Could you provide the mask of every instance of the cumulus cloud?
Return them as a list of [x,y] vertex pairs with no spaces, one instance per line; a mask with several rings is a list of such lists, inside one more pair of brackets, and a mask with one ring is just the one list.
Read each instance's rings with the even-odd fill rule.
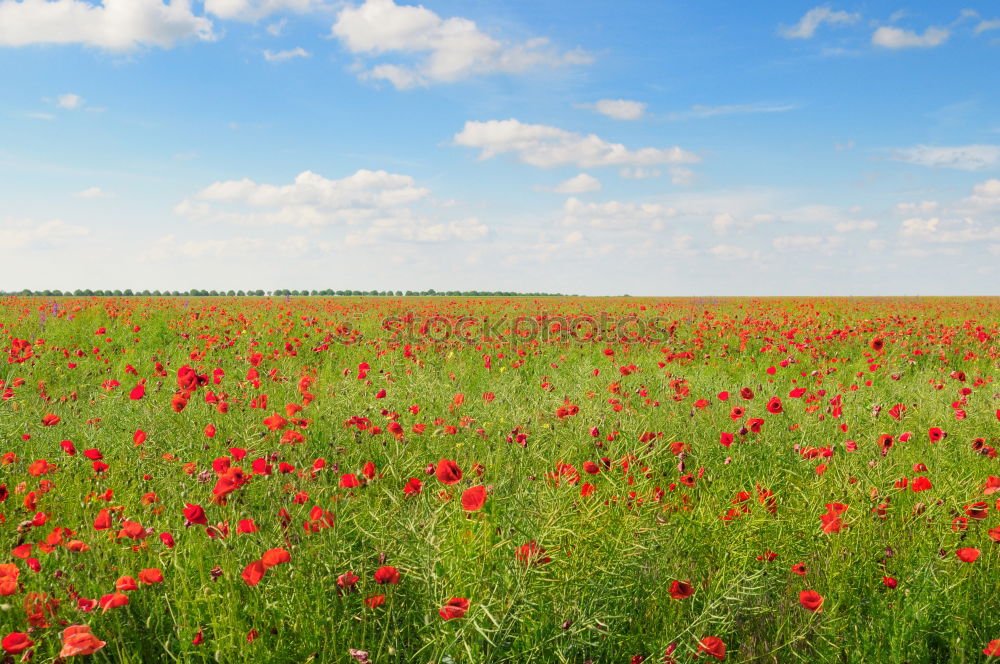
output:
[[257,183],[249,179],[216,182],[205,188],[196,195],[181,202],[175,209],[177,213],[196,220],[244,225],[259,225],[321,226],[342,223],[358,223],[396,214],[405,206],[428,197],[429,190],[417,186],[412,177],[380,171],[360,170],[348,177],[332,180],[310,171],[301,172],[292,184],[282,186]]
[[935,168],[946,168],[971,171],[983,169],[997,164],[1000,159],[1000,146],[994,145],[973,144],[972,145],[948,147],[919,145],[911,148],[896,151],[891,155],[895,160]]
[[265,59],[269,62],[281,62],[297,58],[305,58],[310,56],[310,53],[301,47],[296,47],[296,48],[274,52],[270,50],[264,50],[263,53]]
[[89,228],[64,223],[60,220],[53,220],[45,222],[37,222],[25,219],[9,219],[0,222],[0,245],[10,249],[31,249],[63,244],[90,233]]
[[788,235],[786,236],[779,236],[772,239],[772,246],[777,250],[783,252],[792,252],[797,251],[813,253],[831,253],[844,243],[842,238],[835,236],[826,237],[813,235]]
[[647,103],[622,99],[602,99],[590,104],[581,104],[580,107],[590,109],[596,112],[611,118],[623,120],[636,120],[642,118],[645,113],[647,107]]
[[817,7],[807,11],[795,25],[789,27],[781,26],[778,31],[780,35],[788,39],[809,39],[813,37],[817,29],[823,24],[852,24],[861,18],[859,14],[832,10],[828,7]]
[[83,106],[84,101],[82,97],[76,94],[71,93],[67,93],[58,96],[56,99],[56,105],[60,108],[70,110],[78,109]]
[[26,1],[0,0],[0,46],[17,47],[35,44],[78,44],[119,52],[130,51],[144,45],[170,48],[179,41],[188,40],[210,41],[215,39],[212,22],[208,18],[192,14],[190,0],[101,0],[96,4],[82,0]]
[[600,181],[596,178],[586,173],[581,173],[563,182],[551,189],[552,192],[563,194],[579,194],[599,191],[602,187]]
[[487,238],[490,229],[476,218],[446,222],[439,222],[427,219],[407,218],[380,219],[363,229],[348,235],[344,241],[349,245],[361,245],[391,242],[426,243],[436,243],[452,241],[470,242]]
[[521,162],[543,168],[569,164],[574,164],[582,168],[606,166],[645,166],[699,162],[699,157],[676,146],[664,149],[648,147],[631,151],[621,144],[609,142],[593,134],[583,135],[550,126],[525,124],[513,119],[500,121],[466,122],[462,131],[454,136],[454,142],[461,146],[481,149],[480,160],[489,159],[497,155],[511,152],[516,153]]
[[751,257],[751,252],[744,248],[731,245],[716,245],[709,249],[708,253],[718,258],[725,260],[744,260]]
[[870,232],[876,229],[878,225],[875,221],[871,220],[849,220],[834,224],[834,228],[838,233],[857,232]]
[[568,227],[585,226],[596,229],[634,229],[658,231],[663,230],[668,219],[676,215],[676,210],[663,204],[646,203],[642,204],[621,202],[613,200],[601,203],[588,203],[571,196],[564,204],[564,212],[563,225]]
[[110,194],[99,187],[90,187],[75,193],[74,196],[78,198],[89,199],[105,198],[110,196]]
[[490,229],[476,219],[440,220],[422,215],[411,206],[427,201],[430,191],[418,186],[410,176],[379,171],[360,170],[342,179],[329,179],[310,171],[301,172],[289,185],[261,184],[249,179],[216,182],[178,204],[174,212],[195,221],[245,226],[288,226],[304,228],[343,225],[356,228],[344,238],[347,243],[356,245],[390,241],[429,242],[470,241],[486,237]]
[[921,34],[892,26],[881,26],[873,33],[871,41],[873,45],[891,49],[918,48],[930,48],[939,46],[945,43],[950,35],[950,31],[943,28],[929,27]]
[[281,12],[292,12],[303,13],[324,7],[322,0],[205,0],[204,6],[206,12],[225,19],[253,22],[271,14]]
[[296,235],[275,240],[256,237],[234,237],[223,239],[189,239],[179,240],[172,233],[161,237],[138,255],[141,261],[175,261],[179,257],[191,259],[225,259],[239,256],[243,261],[250,257],[269,257],[300,258],[312,250],[324,250],[330,247],[312,242],[304,236]]
[[393,0],[366,0],[359,6],[348,6],[341,10],[332,29],[332,36],[340,40],[350,53],[368,57],[395,56],[399,61],[378,64],[368,69],[361,67],[361,79],[387,81],[400,90],[439,83],[449,83],[480,74],[507,73],[521,73],[537,67],[554,67],[578,64],[589,64],[594,58],[580,50],[562,52],[552,46],[546,38],[535,38],[519,43],[506,42],[494,38],[481,31],[474,21],[461,17],[443,18],[422,6],[397,5]]

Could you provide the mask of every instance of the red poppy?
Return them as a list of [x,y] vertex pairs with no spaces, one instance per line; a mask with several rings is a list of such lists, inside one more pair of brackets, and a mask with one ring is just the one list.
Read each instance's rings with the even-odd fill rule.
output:
[[257,585],[262,579],[266,570],[262,561],[256,560],[246,566],[242,573],[242,577],[246,584],[252,587]]
[[33,645],[34,641],[31,640],[26,633],[18,632],[12,632],[5,636],[0,643],[4,651],[10,654],[16,654],[20,653]]
[[807,572],[806,564],[802,563],[798,563],[792,566],[792,571],[796,574],[801,576],[805,576]]
[[200,505],[192,504],[187,504],[183,511],[186,521],[186,526],[195,525],[207,525],[207,518],[204,510]]
[[779,414],[783,412],[783,409],[781,401],[779,397],[772,397],[766,405],[767,410],[772,414]]
[[451,598],[439,611],[439,615],[446,621],[463,617],[468,610],[470,604],[468,599],[464,598]]
[[486,501],[486,487],[479,485],[466,489],[463,493],[461,498],[462,506],[465,511],[478,511],[483,507]]
[[41,422],[43,426],[53,426],[59,423],[62,419],[58,416],[50,413],[43,416]]
[[989,642],[989,643],[983,651],[984,654],[990,657],[1000,657],[1000,639],[996,639]]
[[713,636],[703,637],[699,642],[698,649],[698,654],[703,652],[720,661],[724,660],[726,651],[726,646],[721,638]]
[[385,600],[385,595],[374,595],[366,598],[365,603],[368,608],[374,609],[384,604]]
[[932,484],[928,478],[924,476],[921,476],[915,479],[914,479],[911,485],[913,492],[918,492],[928,490],[932,488]]
[[400,573],[395,567],[389,566],[382,566],[374,573],[374,580],[380,584],[398,584],[400,580]]
[[415,496],[421,493],[423,483],[417,478],[410,478],[404,487],[403,491],[405,496]]
[[453,461],[445,459],[441,459],[438,464],[436,470],[436,475],[439,481],[445,484],[457,484],[462,478],[462,472],[459,466]]
[[276,548],[266,551],[262,556],[261,561],[265,570],[280,564],[287,563],[291,560],[289,552],[281,548]]
[[692,596],[694,593],[694,589],[690,583],[686,581],[673,580],[671,584],[669,592],[673,600],[682,600]]
[[893,589],[897,587],[898,583],[896,579],[892,577],[887,576],[883,576],[883,582],[886,587],[890,589]]
[[972,563],[978,558],[981,553],[979,549],[971,547],[957,549],[956,554],[961,561],[968,563]]
[[94,653],[103,648],[106,643],[90,633],[90,627],[86,625],[74,625],[65,629],[62,633],[62,648],[58,657],[68,657],[80,655],[89,655]]
[[165,580],[162,573],[159,569],[153,568],[141,570],[138,574],[138,582],[145,584],[156,584],[161,583]]
[[812,590],[805,590],[800,592],[800,596],[799,597],[801,605],[806,609],[812,612],[820,612],[824,599],[820,594]]

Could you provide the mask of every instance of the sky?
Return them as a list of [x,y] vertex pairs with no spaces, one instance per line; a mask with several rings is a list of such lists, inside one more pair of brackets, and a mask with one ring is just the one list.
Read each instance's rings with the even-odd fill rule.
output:
[[235,289],[488,290],[603,295],[997,295],[1000,287],[1000,2],[767,2],[628,0],[431,0],[421,5],[392,0],[0,0],[0,289]]

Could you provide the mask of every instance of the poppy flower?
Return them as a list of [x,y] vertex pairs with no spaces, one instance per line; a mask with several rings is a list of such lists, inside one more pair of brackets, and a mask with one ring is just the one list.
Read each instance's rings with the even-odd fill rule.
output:
[[266,551],[262,556],[261,561],[265,569],[265,570],[280,564],[287,563],[291,560],[289,552],[281,548],[277,548]]
[[446,621],[463,617],[468,610],[470,604],[468,599],[464,598],[451,598],[439,611],[439,615]]
[[486,501],[486,490],[484,486],[480,485],[466,489],[463,493],[461,498],[462,506],[465,511],[478,511],[483,507]]
[[883,583],[887,588],[892,589],[897,588],[898,582],[895,578],[888,576],[883,576]]
[[207,525],[207,518],[204,510],[200,505],[192,504],[187,504],[183,511],[186,521],[186,526],[195,525]]
[[806,609],[812,612],[820,612],[824,599],[819,593],[811,590],[805,590],[801,592],[799,597],[801,605]]
[[120,592],[125,592],[137,589],[137,582],[132,576],[122,576],[116,581],[115,588]]
[[98,602],[98,606],[102,607],[102,613],[106,613],[109,609],[116,608],[129,604],[129,597],[121,592],[114,592],[116,593],[105,594]]
[[374,580],[380,584],[398,584],[400,580],[400,576],[399,572],[395,567],[389,566],[382,566],[374,573]]
[[365,604],[369,609],[374,609],[384,604],[385,600],[385,595],[374,595],[369,597],[365,599]]
[[527,566],[535,564],[546,564],[552,560],[548,557],[541,558],[540,556],[546,552],[546,549],[538,546],[537,542],[533,540],[517,548],[515,554],[518,561]]
[[682,600],[692,596],[694,593],[694,589],[688,581],[673,580],[669,591],[673,600]]
[[266,569],[263,562],[257,559],[246,566],[241,575],[245,583],[252,587],[258,585],[264,576]]
[[62,633],[62,648],[58,657],[68,657],[80,655],[89,655],[95,653],[107,644],[90,633],[90,627],[87,625],[74,625],[65,629]]
[[972,563],[978,558],[981,553],[979,549],[971,547],[957,549],[956,554],[961,561],[968,563]]
[[12,632],[4,637],[0,642],[0,646],[4,652],[11,654],[16,654],[20,653],[33,645],[34,641],[31,640],[26,633],[18,632]]
[[140,571],[137,576],[140,583],[147,584],[154,584],[161,583],[165,580],[162,573],[159,569],[153,568],[148,568]]
[[806,564],[802,563],[798,563],[792,566],[792,571],[796,574],[801,576],[805,576],[807,572]]
[[403,489],[404,495],[409,496],[415,496],[420,494],[422,489],[422,482],[417,478],[410,478]]
[[359,577],[349,571],[337,577],[337,583],[339,587],[351,589],[359,579]]
[[1000,639],[996,639],[989,642],[989,643],[983,651],[984,654],[990,657],[1000,657]]
[[726,651],[726,646],[721,638],[713,636],[703,637],[699,642],[698,647],[698,654],[703,652],[720,661],[724,660]]
[[43,426],[53,426],[59,423],[62,419],[58,416],[50,413],[43,416],[41,422]]
[[439,481],[445,484],[457,484],[462,478],[462,471],[458,465],[453,461],[445,459],[441,459],[438,464],[436,470],[436,475]]
[[779,414],[783,412],[783,409],[781,401],[779,397],[773,397],[767,402],[766,406],[767,410],[772,414]]
[[928,490],[932,488],[932,484],[929,479],[924,476],[921,476],[913,480],[911,487],[913,492],[918,492]]

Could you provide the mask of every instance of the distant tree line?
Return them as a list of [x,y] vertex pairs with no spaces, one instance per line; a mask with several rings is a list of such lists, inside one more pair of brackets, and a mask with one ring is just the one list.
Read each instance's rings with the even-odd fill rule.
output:
[[456,297],[512,297],[525,296],[529,297],[564,296],[558,293],[499,291],[437,291],[433,289],[418,291],[408,290],[404,291],[354,290],[343,289],[305,290],[278,289],[269,292],[262,289],[250,290],[232,290],[224,291],[197,289],[191,289],[186,291],[154,290],[133,291],[132,289],[112,290],[77,289],[72,291],[24,289],[20,291],[0,291],[0,295],[34,296],[39,297],[205,297],[253,297],[276,296],[299,297],[366,296],[389,297],[441,296]]

